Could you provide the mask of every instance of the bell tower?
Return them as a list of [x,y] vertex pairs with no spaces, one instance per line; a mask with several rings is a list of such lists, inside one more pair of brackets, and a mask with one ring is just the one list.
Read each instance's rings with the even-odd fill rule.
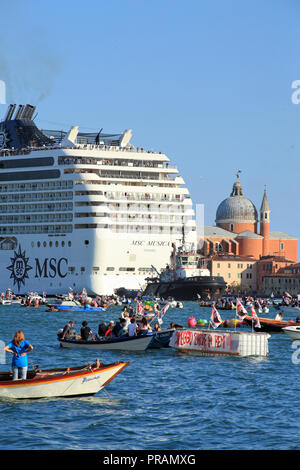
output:
[[262,252],[262,256],[266,256],[269,255],[269,244],[270,222],[270,209],[266,193],[266,188],[265,188],[262,202],[260,210],[260,235],[264,237],[263,240]]

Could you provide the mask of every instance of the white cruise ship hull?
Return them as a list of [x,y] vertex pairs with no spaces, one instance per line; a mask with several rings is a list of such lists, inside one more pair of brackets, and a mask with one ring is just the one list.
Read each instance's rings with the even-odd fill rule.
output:
[[[116,289],[121,288],[136,290],[144,289],[146,284],[145,278],[151,274],[151,265],[161,268],[169,262],[172,241],[168,236],[150,236],[146,234],[104,234],[99,231],[90,233],[86,231],[86,233],[80,233],[80,238],[75,236],[57,237],[50,237],[45,241],[44,237],[35,236],[27,237],[19,236],[17,249],[2,251],[0,266],[1,272],[0,289],[3,293],[8,287],[18,294],[25,294],[29,292],[41,292],[45,291],[47,295],[68,293],[70,288],[75,292],[79,292],[85,287],[89,295],[112,295]],[[84,245],[83,240],[89,240],[89,245]],[[53,240],[52,247],[48,247],[51,240]]]

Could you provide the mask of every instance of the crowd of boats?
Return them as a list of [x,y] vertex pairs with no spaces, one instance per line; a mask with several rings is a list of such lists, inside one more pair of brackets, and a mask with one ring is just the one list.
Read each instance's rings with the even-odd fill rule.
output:
[[[226,354],[240,356],[259,355],[268,355],[268,340],[270,332],[283,332],[293,339],[300,339],[300,298],[286,295],[281,298],[223,297],[215,302],[208,301],[204,302],[199,298],[196,304],[198,313],[204,307],[211,308],[210,318],[189,318],[186,325],[181,325],[170,322],[167,328],[163,327],[166,312],[171,308],[183,308],[183,304],[171,299],[166,299],[146,297],[141,294],[134,298],[115,295],[108,297],[89,297],[85,289],[79,293],[70,292],[63,296],[48,299],[45,291],[41,295],[31,291],[27,296],[21,297],[16,296],[9,289],[0,296],[2,305],[17,303],[22,307],[46,307],[46,312],[91,312],[96,311],[107,312],[112,305],[122,307],[118,321],[100,321],[97,331],[92,331],[86,320],[82,320],[80,331],[76,331],[73,319],[57,331],[57,339],[61,347],[69,349],[114,350],[131,352],[170,347],[180,351],[206,354]],[[13,380],[12,372],[0,372],[0,397],[21,398],[36,398],[54,396],[69,396],[96,393],[107,383],[127,366],[130,362],[120,362],[104,365],[97,360],[95,364],[90,364],[71,368],[44,370],[36,369],[28,372],[26,379]],[[299,316],[294,320],[284,320],[284,314],[288,309],[299,310]],[[271,306],[280,309],[275,318],[260,317],[260,313],[268,314]],[[219,310],[226,310],[235,314],[231,319],[222,319]]]

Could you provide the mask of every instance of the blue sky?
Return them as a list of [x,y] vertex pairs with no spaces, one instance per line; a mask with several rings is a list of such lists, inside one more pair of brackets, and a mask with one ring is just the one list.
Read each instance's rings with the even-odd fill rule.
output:
[[[214,224],[217,205],[230,194],[236,171],[240,169],[244,193],[259,209],[266,184],[271,211],[271,230],[285,231],[300,238],[300,220],[298,216],[300,151],[300,106],[292,103],[292,82],[300,78],[299,46],[300,4],[297,0],[206,1],[150,0],[68,1],[18,0],[6,1],[1,6],[0,29],[0,78],[7,83],[7,102],[37,104],[37,124],[45,128],[66,128],[76,124],[86,131],[103,128],[104,132],[120,132],[131,127],[133,131],[133,144],[165,152],[178,167],[188,186],[195,203],[205,203],[205,224]],[[3,116],[7,106],[0,105],[0,111]]]

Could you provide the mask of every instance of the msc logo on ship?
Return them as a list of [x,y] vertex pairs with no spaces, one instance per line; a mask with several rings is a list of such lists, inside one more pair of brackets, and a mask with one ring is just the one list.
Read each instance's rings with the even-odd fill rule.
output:
[[[67,276],[67,270],[68,260],[65,258],[59,258],[58,260],[55,258],[46,258],[42,261],[35,257],[35,278],[54,278],[57,276],[63,278]],[[30,270],[34,268],[28,264],[29,257],[25,257],[25,249],[22,253],[21,245],[19,245],[18,251],[14,251],[14,256],[11,260],[11,265],[6,268],[11,271],[10,278],[14,280],[14,285],[18,285],[18,290],[20,290],[21,285],[25,285],[25,279],[29,278],[28,273],[29,269]]]
[[18,289],[19,291],[22,284],[25,285],[25,278],[28,278],[28,271],[32,269],[32,267],[28,265],[28,261],[30,259],[25,257],[25,251],[22,252],[20,244],[19,247],[18,251],[14,251],[14,258],[10,258],[12,264],[6,268],[11,271],[10,279],[14,279],[14,285],[16,284],[18,285]]

